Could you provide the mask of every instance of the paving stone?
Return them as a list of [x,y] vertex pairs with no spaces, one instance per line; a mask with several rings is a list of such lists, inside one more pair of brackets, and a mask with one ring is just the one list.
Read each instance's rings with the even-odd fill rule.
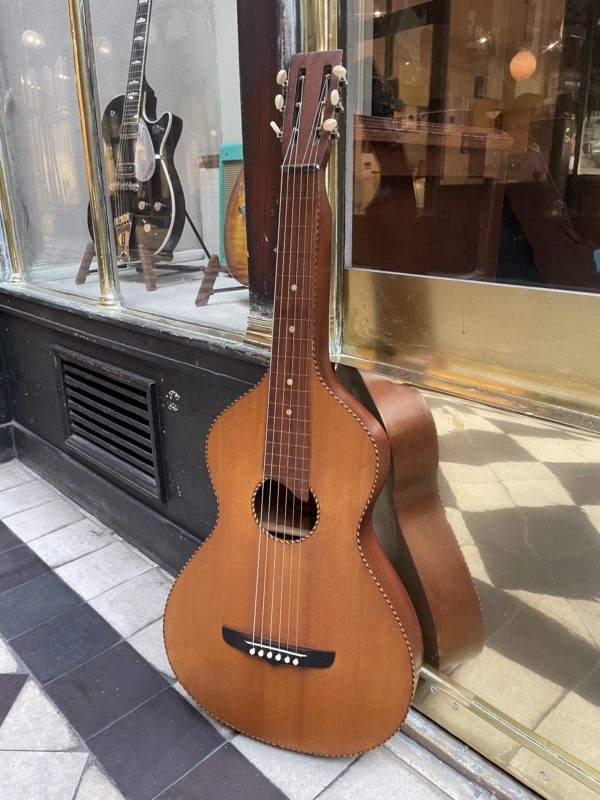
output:
[[126,800],[123,796],[105,775],[101,771],[96,764],[93,764],[86,769],[74,800]]
[[163,627],[163,621],[160,619],[136,633],[127,640],[142,656],[164,676],[171,681],[175,681],[175,676],[169,663],[164,644]]
[[0,593],[4,592],[22,584],[49,571],[49,567],[34,553],[30,550],[28,546],[23,544],[2,554],[0,561]]
[[362,756],[337,780],[319,796],[319,800],[399,800],[448,800],[448,795],[433,784],[416,773],[383,746]]
[[9,712],[22,689],[27,679],[27,675],[12,673],[10,674],[0,674],[0,732],[1,734],[3,721]]
[[1,465],[0,466],[0,492],[18,486],[31,482],[35,479],[35,475],[28,471],[20,464],[18,460],[14,459]]
[[8,640],[82,603],[82,599],[55,574],[49,572],[1,594],[0,595],[0,631]]
[[56,498],[56,493],[44,482],[37,480],[33,480],[28,483],[0,492],[0,518],[4,518],[45,503]]
[[90,601],[90,605],[94,608],[126,638],[162,617],[171,583],[162,571],[157,568],[146,572],[106,592]]
[[3,521],[25,542],[34,539],[83,519],[83,515],[74,504],[62,498],[57,498],[38,506],[7,517]]
[[10,644],[41,683],[45,683],[76,667],[107,649],[119,640],[119,634],[101,617],[91,608],[84,604],[12,639]]
[[20,671],[20,667],[8,645],[0,638],[0,673],[12,673]]
[[29,545],[49,566],[56,567],[68,563],[117,541],[113,534],[102,524],[89,519],[84,519],[31,541]]
[[173,688],[169,688],[98,734],[88,740],[87,744],[128,800],[150,800],[169,787],[223,743],[223,739],[210,724],[191,707]]
[[0,729],[0,750],[16,750],[65,751],[79,748],[79,741],[67,721],[46,696],[46,695],[31,678],[25,685],[9,711]]
[[179,682],[175,682],[173,686],[179,694],[187,700],[197,712],[201,714],[221,735],[224,739],[229,741],[238,735],[236,731],[213,717],[196,703],[196,702],[187,692]]
[[15,547],[20,545],[22,542],[10,529],[4,522],[0,521],[0,554]]
[[293,800],[312,800],[353,762],[353,757],[318,757],[280,749],[239,734],[232,740],[232,744],[274,784]]
[[88,753],[78,752],[59,753],[51,752],[0,752],[0,800],[72,800],[88,757]]
[[168,684],[128,643],[122,642],[46,685],[44,689],[85,740],[122,717],[166,688]]
[[122,542],[117,542],[58,568],[56,572],[77,592],[85,599],[88,600],[150,569],[154,565],[130,546]]
[[190,772],[174,785],[161,794],[157,800],[285,800],[286,796],[272,784],[231,744],[226,744]]

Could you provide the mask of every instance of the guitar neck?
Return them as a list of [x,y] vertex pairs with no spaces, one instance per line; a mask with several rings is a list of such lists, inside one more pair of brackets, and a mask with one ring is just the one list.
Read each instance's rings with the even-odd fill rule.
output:
[[[322,203],[328,202],[317,170],[311,172],[283,173],[281,197],[275,290],[274,317],[266,448],[267,471],[273,476],[277,476],[299,497],[308,498],[309,488],[310,421],[310,376],[315,353],[315,337],[323,334],[318,330],[324,315],[315,313],[317,270],[328,270],[328,263],[318,263],[318,222]],[[280,447],[281,439],[287,443],[285,448]],[[320,302],[327,303],[327,298],[323,297]]]
[[152,0],[138,0],[137,4],[127,82],[121,127],[121,135],[125,137],[137,137],[139,119],[141,111],[142,96],[145,71],[145,67]]

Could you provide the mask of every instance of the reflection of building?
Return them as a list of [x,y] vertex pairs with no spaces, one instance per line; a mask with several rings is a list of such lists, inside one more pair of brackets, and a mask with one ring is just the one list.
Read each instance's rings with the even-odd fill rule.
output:
[[[598,332],[600,162],[597,21],[592,0],[481,0],[282,2],[228,4],[229,14],[209,0],[155,4],[148,74],[162,110],[180,114],[185,124],[176,157],[188,205],[202,235],[219,212],[216,185],[219,144],[244,142],[245,171],[250,293],[222,272],[206,305],[195,305],[206,261],[189,230],[172,264],[157,265],[155,291],[148,291],[138,265],[124,266],[112,277],[103,263],[77,286],[74,279],[88,240],[86,175],[66,4],[5,1],[2,90],[10,89],[2,132],[4,172],[13,179],[11,204],[2,198],[14,273],[26,286],[2,284],[0,303],[7,398],[0,428],[5,457],[15,452],[74,498],[175,571],[211,529],[217,508],[203,460],[202,443],[215,415],[260,377],[269,354],[258,345],[268,339],[272,301],[279,151],[269,129],[281,46],[288,50],[324,42],[325,15],[331,38],[340,20],[350,20],[346,174],[331,168],[331,193],[346,221],[338,224],[339,271],[331,313],[335,359],[383,371],[424,387],[440,433],[442,492],[445,506],[480,592],[487,630],[484,654],[447,675],[426,669],[416,702],[427,714],[550,799],[594,797],[598,760],[600,631],[598,627],[600,496]],[[123,390],[110,381],[133,380],[135,396],[152,397],[153,427],[141,428],[107,413],[85,446],[73,438],[59,378],[82,355],[90,360],[82,393]],[[123,88],[131,33],[128,2],[93,10],[100,105]],[[44,30],[44,47],[15,45],[22,31],[36,32],[41,17],[57,16],[54,27]],[[96,299],[114,300],[109,287],[122,295],[122,305],[107,312]],[[10,236],[10,220],[15,222],[19,251]],[[235,9],[241,8],[238,43]]]

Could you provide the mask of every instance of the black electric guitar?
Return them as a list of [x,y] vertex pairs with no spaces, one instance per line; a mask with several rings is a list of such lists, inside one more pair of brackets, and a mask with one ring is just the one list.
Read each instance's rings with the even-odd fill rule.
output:
[[[102,129],[108,168],[110,193],[115,226],[118,262],[122,264],[140,260],[141,251],[169,259],[181,235],[185,221],[185,203],[181,186],[173,161],[174,150],[182,130],[182,119],[166,111],[160,118],[156,118],[156,97],[145,78],[146,53],[152,0],[137,0],[135,23],[126,91],[108,104],[102,119]],[[88,225],[92,235],[91,218],[88,212]]]

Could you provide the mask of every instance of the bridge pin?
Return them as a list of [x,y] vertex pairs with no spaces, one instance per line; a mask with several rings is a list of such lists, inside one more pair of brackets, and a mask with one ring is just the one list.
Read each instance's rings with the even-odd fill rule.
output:
[[264,655],[264,650],[260,649],[258,652],[258,656],[261,657],[265,656]]
[[256,649],[255,647],[251,647],[249,651],[250,655],[254,655],[256,653]]
[[299,660],[298,658],[294,658],[292,662],[293,664],[293,665],[297,666],[299,664]]
[[284,660],[286,664],[289,664],[291,660],[289,656],[286,656]]
[[280,661],[282,657],[280,653],[277,653],[275,656],[275,660],[278,661]]
[[268,659],[272,659],[273,655],[274,654],[270,651],[268,652],[267,653],[267,657]]

